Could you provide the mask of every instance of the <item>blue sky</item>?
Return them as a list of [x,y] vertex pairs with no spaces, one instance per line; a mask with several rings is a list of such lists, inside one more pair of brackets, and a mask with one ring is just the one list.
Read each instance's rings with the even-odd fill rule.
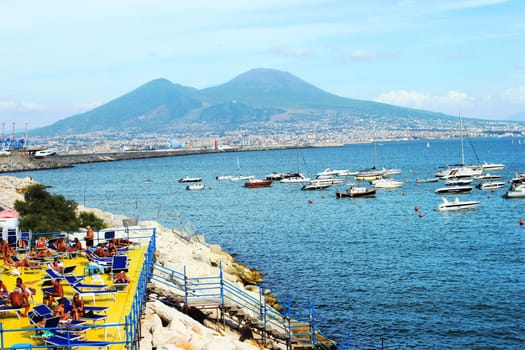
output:
[[176,83],[201,89],[224,83],[252,68],[269,68],[286,71],[328,92],[345,97],[376,101],[458,115],[488,119],[525,118],[525,1],[519,0],[333,0],[255,0],[245,1],[97,0],[83,1],[61,0],[0,1],[0,120],[9,131],[15,121],[17,128],[42,126],[90,109],[124,94],[151,80],[162,77]]

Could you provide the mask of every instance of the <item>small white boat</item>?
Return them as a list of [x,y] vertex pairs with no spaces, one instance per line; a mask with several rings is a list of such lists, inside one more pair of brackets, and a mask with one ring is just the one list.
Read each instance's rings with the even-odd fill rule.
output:
[[375,197],[376,193],[376,189],[375,188],[371,188],[356,186],[351,186],[346,192],[336,191],[336,198],[341,198],[348,197],[353,198],[364,197],[362,198],[371,197]]
[[302,186],[301,190],[303,191],[318,190],[323,190],[328,188],[332,186],[332,184],[330,183],[323,183],[315,182],[311,182]]
[[487,173],[477,177],[477,179],[482,180],[497,180],[501,178],[501,176],[499,175],[494,175]]
[[477,188],[482,190],[486,190],[490,189],[490,190],[504,187],[506,183],[502,181],[488,180],[490,181],[485,181],[480,183],[476,186]]
[[190,177],[187,176],[178,180],[179,183],[198,182],[202,181],[202,178]]
[[257,178],[253,175],[248,175],[246,176],[235,176],[230,178],[229,180],[232,181],[242,181],[255,179]]
[[372,183],[373,187],[378,188],[388,189],[391,188],[399,188],[403,186],[404,182],[391,179],[387,178],[382,178],[384,179],[379,179],[372,181]]
[[445,185],[448,186],[453,186],[468,185],[472,183],[474,179],[470,178],[450,178],[445,181]]
[[521,182],[522,183],[517,182],[512,184],[510,188],[506,193],[504,196],[507,198],[525,198],[525,183]]
[[483,170],[503,170],[505,167],[505,165],[501,163],[490,163],[484,162],[481,166]]
[[193,183],[195,184],[188,185],[186,186],[186,190],[201,190],[205,188],[204,184],[200,183]]
[[335,184],[339,184],[343,182],[345,180],[337,178],[333,178],[332,176],[318,176],[317,178],[310,181],[310,183],[315,184],[319,184],[317,183],[324,184],[328,184],[332,185]]
[[439,188],[434,192],[437,194],[452,194],[469,193],[473,190],[473,186],[446,186],[448,187]]
[[439,178],[438,177],[434,177],[432,178],[416,179],[416,183],[430,183],[439,181]]
[[401,169],[397,169],[393,168],[387,169],[383,168],[383,172],[384,176],[399,175],[402,171]]
[[308,178],[306,177],[302,174],[297,174],[297,176],[295,176],[284,178],[280,180],[280,183],[307,183],[311,181],[311,178]]
[[222,181],[223,180],[229,180],[233,178],[235,176],[231,175],[218,175],[220,176],[216,176],[216,180]]
[[339,175],[340,172],[344,172],[344,170],[336,170],[329,168],[327,168],[321,172],[316,174],[317,177],[324,176],[330,176]]
[[446,198],[442,197],[443,201],[443,203],[439,205],[436,209],[436,210],[441,211],[451,211],[456,210],[471,209],[475,208],[479,203],[480,205],[480,201],[461,201],[457,198],[457,196],[453,202],[449,202]]

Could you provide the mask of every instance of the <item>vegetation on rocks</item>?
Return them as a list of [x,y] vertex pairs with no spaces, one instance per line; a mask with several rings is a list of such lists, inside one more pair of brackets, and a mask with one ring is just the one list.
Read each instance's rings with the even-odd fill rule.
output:
[[16,200],[14,204],[14,208],[20,215],[20,229],[24,231],[41,232],[77,231],[79,227],[91,226],[96,230],[104,228],[104,221],[91,213],[80,212],[77,217],[77,203],[72,200],[67,200],[64,196],[56,194],[51,194],[46,190],[44,185],[38,184],[33,184],[24,189],[24,201]]

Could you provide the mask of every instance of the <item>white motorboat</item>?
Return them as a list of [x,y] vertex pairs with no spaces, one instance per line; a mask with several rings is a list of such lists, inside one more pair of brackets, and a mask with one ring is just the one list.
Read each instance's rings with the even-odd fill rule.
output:
[[205,188],[204,184],[200,183],[195,183],[186,186],[186,190],[201,190]]
[[372,183],[373,187],[378,188],[388,189],[391,188],[399,188],[403,186],[404,182],[403,181],[399,181],[388,178],[382,178],[384,179],[379,179],[372,181]]
[[220,176],[216,176],[216,180],[222,181],[223,180],[229,180],[233,178],[235,176],[231,175],[218,175]]
[[397,169],[393,168],[387,169],[383,168],[382,170],[385,177],[386,176],[397,175],[401,173],[402,171],[401,169]]
[[477,185],[475,186],[479,189],[484,190],[490,190],[504,187],[505,186],[505,182],[501,181],[491,180],[487,181],[485,181],[480,183]]
[[430,178],[416,179],[416,183],[430,183],[439,181],[439,178],[437,177],[432,177],[434,178]]
[[505,165],[501,163],[490,163],[484,162],[481,166],[483,170],[503,170],[505,167]]
[[187,176],[178,180],[179,183],[199,182],[202,181],[202,178],[192,177]]
[[441,188],[439,188],[434,192],[437,194],[452,194],[469,193],[473,190],[473,186],[467,186],[461,185],[463,186],[449,186]]
[[332,185],[334,184],[338,184],[343,182],[343,179],[335,178],[331,176],[318,176],[317,178],[310,181],[310,183],[316,184],[314,183],[328,184]]
[[281,183],[307,183],[311,181],[311,178],[308,178],[306,177],[302,174],[298,174],[295,176],[289,177],[281,179],[280,182]]
[[439,205],[436,209],[436,210],[441,211],[451,211],[456,210],[471,209],[475,208],[479,203],[480,205],[480,201],[461,201],[456,197],[454,201],[450,202],[444,197],[442,197],[443,201],[443,203]]
[[497,180],[501,178],[501,176],[499,175],[494,175],[487,173],[486,174],[482,174],[482,175],[477,177],[478,180]]
[[249,175],[245,176],[234,176],[229,179],[231,181],[240,181],[251,180],[257,178],[253,175]]
[[445,185],[448,186],[453,186],[468,185],[472,183],[474,179],[470,178],[450,178],[445,181]]
[[504,196],[507,198],[525,198],[525,183],[523,182],[514,182]]
[[349,170],[343,170],[345,169],[339,170],[328,168],[325,169],[325,170],[321,172],[316,174],[317,177],[326,176],[347,176],[347,175],[349,172]]
[[301,189],[302,191],[317,190],[323,190],[332,186],[332,184],[330,183],[325,183],[313,182],[311,181],[310,183],[303,185]]

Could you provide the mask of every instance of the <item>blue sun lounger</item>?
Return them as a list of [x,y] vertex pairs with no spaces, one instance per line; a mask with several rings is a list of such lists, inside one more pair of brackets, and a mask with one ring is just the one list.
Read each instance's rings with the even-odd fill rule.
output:
[[44,343],[58,347],[65,347],[70,349],[77,348],[91,348],[106,349],[110,347],[110,343],[102,341],[81,340],[77,338],[69,338],[58,335],[55,335],[44,339]]
[[78,288],[77,285],[71,285],[72,289],[79,294],[82,298],[87,297],[91,297],[93,301],[93,304],[96,305],[96,297],[99,296],[108,296],[108,295],[112,297],[113,301],[116,301],[116,293],[119,292],[115,289],[103,289],[97,290],[93,289],[89,290]]
[[9,312],[15,312],[18,319],[19,318],[20,320],[20,312],[22,309],[22,307],[15,307],[5,304],[4,305],[0,305],[0,314],[6,314]]
[[81,281],[85,278],[82,277],[74,276],[66,276],[65,279],[69,284],[71,286],[81,290],[87,290],[85,289],[94,290],[104,290],[109,288],[110,286],[109,285],[101,284],[90,284],[84,283]]

